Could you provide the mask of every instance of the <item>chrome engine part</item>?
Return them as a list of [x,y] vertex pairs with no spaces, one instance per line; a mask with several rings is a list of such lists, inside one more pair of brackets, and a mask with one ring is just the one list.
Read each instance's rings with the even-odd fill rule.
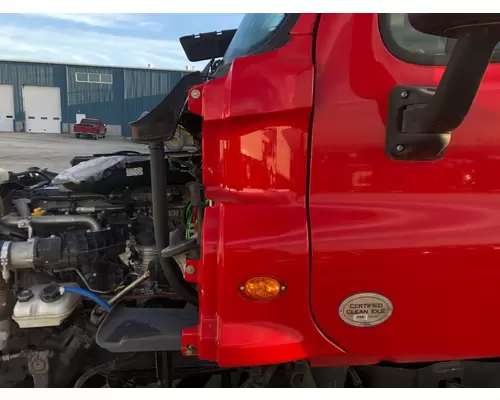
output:
[[137,267],[139,272],[144,273],[158,254],[157,249],[155,245],[136,245],[135,248],[139,255],[139,262]]

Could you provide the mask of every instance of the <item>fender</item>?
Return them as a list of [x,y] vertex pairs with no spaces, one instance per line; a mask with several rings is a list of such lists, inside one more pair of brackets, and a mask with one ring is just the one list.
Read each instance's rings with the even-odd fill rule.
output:
[[[183,331],[183,348],[205,360],[215,361],[222,366],[260,365],[303,359],[322,354],[342,354],[343,350],[325,338],[315,324],[309,309],[309,258],[306,201],[307,147],[313,97],[314,70],[312,53],[316,15],[303,13],[290,33],[291,39],[285,46],[265,54],[236,58],[225,76],[191,88],[188,100],[189,111],[202,117],[203,180],[207,197],[215,202],[215,206],[206,209],[203,226],[202,256],[198,276],[200,299],[199,326]],[[286,291],[274,301],[252,302],[242,296],[239,287],[249,278],[256,275],[273,276],[286,285]]]

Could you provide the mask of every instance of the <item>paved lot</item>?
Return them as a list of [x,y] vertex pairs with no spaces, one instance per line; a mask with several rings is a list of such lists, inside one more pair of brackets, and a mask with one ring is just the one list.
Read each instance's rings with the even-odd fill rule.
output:
[[104,139],[95,140],[83,139],[75,139],[73,135],[67,134],[39,134],[17,133],[0,133],[0,169],[4,169],[16,172],[19,172],[33,166],[44,168],[57,172],[70,167],[69,161],[75,156],[90,155],[95,153],[110,152],[122,150],[133,150],[143,152],[149,152],[146,145],[135,143],[117,136],[109,136]]

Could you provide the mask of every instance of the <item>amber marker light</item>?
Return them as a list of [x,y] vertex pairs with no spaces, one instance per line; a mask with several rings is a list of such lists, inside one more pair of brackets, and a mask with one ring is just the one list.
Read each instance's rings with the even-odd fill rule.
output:
[[240,286],[240,290],[244,296],[251,300],[258,301],[268,301],[276,299],[282,292],[286,290],[286,286],[278,281],[277,279],[270,277],[260,276],[262,277],[254,277],[247,280],[244,284]]

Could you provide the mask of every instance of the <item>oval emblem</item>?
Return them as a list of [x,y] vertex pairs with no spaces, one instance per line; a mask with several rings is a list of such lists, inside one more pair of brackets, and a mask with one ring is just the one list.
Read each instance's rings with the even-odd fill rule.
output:
[[341,319],[349,325],[359,327],[370,327],[378,325],[388,320],[392,314],[393,310],[393,306],[390,300],[384,296],[374,293],[359,293],[345,299],[341,304],[339,308],[339,314]]

